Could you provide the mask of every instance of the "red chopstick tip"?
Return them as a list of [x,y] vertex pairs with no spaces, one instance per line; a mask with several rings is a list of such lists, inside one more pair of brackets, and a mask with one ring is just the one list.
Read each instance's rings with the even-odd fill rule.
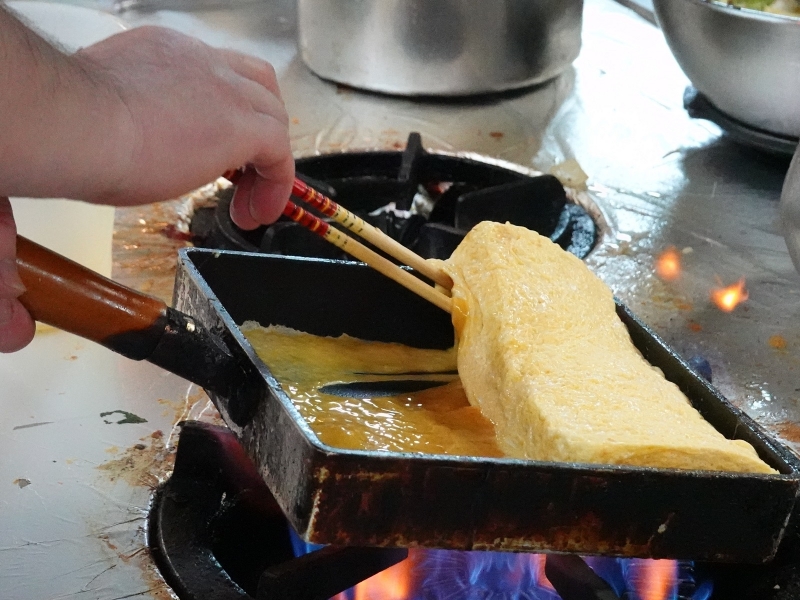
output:
[[290,200],[287,203],[283,211],[283,215],[302,225],[302,226],[323,237],[329,232],[330,225],[300,207]]
[[308,193],[309,187],[302,181],[295,177],[291,194],[297,197],[302,198]]

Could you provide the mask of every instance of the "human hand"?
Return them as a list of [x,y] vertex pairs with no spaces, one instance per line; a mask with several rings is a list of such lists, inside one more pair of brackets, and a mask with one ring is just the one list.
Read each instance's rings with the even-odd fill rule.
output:
[[114,36],[78,52],[74,57],[97,83],[113,91],[124,116],[116,155],[106,174],[96,173],[97,180],[104,180],[90,199],[118,205],[144,203],[174,197],[214,180],[226,170],[251,163],[259,176],[239,186],[231,208],[233,220],[243,228],[250,229],[278,219],[289,197],[294,175],[294,163],[289,142],[288,117],[281,98],[274,70],[267,62],[230,50],[215,49],[195,39],[168,29],[141,27]]
[[257,174],[238,187],[231,211],[235,222],[246,229],[277,220],[288,200],[295,171],[289,142],[288,121],[272,67],[264,61],[229,50],[214,49],[192,38],[164,28],[144,27],[119,34],[69,56],[56,50],[0,6],[0,55],[5,56],[5,86],[0,94],[0,269],[0,353],[25,347],[33,335],[34,323],[17,299],[24,290],[16,272],[16,230],[7,196],[64,197],[117,205],[140,204],[172,198],[216,179],[221,173],[251,163]]
[[34,322],[17,298],[26,290],[18,275],[16,265],[16,228],[11,209],[10,201],[6,198],[0,196],[0,352],[4,353],[18,350],[27,345],[33,337],[35,329]]

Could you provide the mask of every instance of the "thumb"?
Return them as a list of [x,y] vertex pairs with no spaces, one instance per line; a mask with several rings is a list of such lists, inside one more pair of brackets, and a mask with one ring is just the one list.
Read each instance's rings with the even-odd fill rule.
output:
[[24,293],[25,288],[18,274],[16,263],[16,227],[8,198],[0,197],[0,352],[12,352],[20,349],[28,344],[33,337],[35,330],[34,322],[17,298]]

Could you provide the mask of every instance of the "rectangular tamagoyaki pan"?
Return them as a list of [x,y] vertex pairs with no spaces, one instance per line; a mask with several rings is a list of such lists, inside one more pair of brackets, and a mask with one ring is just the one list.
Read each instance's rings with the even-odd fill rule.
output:
[[[757,563],[767,561],[774,555],[795,502],[800,476],[797,459],[704,380],[619,302],[616,308],[638,349],[689,397],[704,418],[727,437],[746,440],[779,475],[767,475],[527,461],[523,460],[347,450],[326,446],[319,441],[236,326],[248,320],[285,326],[317,335],[334,336],[345,334],[368,340],[397,342],[417,347],[448,348],[454,343],[450,316],[362,264],[344,262],[193,249],[181,252],[175,299],[176,306],[226,336],[229,347],[245,362],[254,364],[260,376],[257,393],[235,409],[238,423],[226,416],[296,531],[307,541],[326,544],[377,546],[426,546],[470,550],[546,551]],[[226,398],[216,398],[219,406],[230,406]]]
[[317,335],[336,336],[344,333],[367,340],[400,342],[415,347],[448,348],[454,341],[449,315],[361,263],[195,249],[181,250],[175,290],[175,308],[95,274],[19,237],[17,262],[27,291],[20,299],[37,319],[98,342],[130,358],[149,361],[204,387],[256,466],[294,529],[308,542],[356,546],[423,546],[455,549],[573,553],[751,563],[767,562],[773,557],[786,530],[800,486],[800,462],[690,368],[620,302],[616,309],[640,352],[684,392],[705,419],[726,437],[746,440],[778,474],[768,475],[354,450],[333,448],[320,442],[237,326],[245,321],[282,325]]

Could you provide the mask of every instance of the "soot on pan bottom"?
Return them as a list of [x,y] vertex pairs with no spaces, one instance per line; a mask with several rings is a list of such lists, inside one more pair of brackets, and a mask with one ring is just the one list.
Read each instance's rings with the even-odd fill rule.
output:
[[691,562],[519,554],[412,549],[312,547],[300,541],[290,529],[273,497],[229,429],[193,422],[183,424],[173,476],[157,491],[148,521],[148,541],[153,556],[164,577],[181,600],[323,600],[328,597],[337,600],[507,600],[708,600],[710,578],[697,575]]

